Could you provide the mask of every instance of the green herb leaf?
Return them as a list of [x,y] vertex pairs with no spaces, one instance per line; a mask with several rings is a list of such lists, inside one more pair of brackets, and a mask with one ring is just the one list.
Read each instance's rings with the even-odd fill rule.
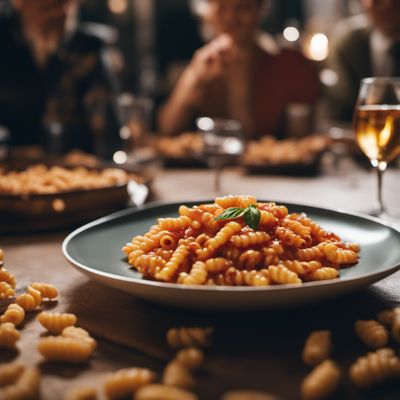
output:
[[243,217],[244,215],[244,220],[247,225],[252,229],[254,230],[254,231],[258,229],[258,227],[261,217],[261,212],[253,205],[251,205],[246,208]]
[[235,219],[240,217],[243,216],[246,211],[246,209],[238,207],[231,207],[227,209],[221,214],[217,217],[215,219],[216,221],[221,220]]

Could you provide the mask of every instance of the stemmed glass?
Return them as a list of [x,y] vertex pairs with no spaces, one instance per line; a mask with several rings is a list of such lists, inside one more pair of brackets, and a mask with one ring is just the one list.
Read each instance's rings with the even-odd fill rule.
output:
[[201,117],[196,120],[196,124],[199,132],[202,133],[203,143],[203,147],[202,156],[210,167],[215,169],[214,190],[216,194],[220,194],[221,186],[221,176],[223,169],[227,166],[235,164],[244,150],[244,144],[241,124],[235,120],[223,119],[215,119],[207,117]]
[[382,217],[386,217],[386,210],[382,198],[382,182],[383,174],[387,167],[388,163],[400,154],[400,78],[365,78],[361,82],[358,98],[355,109],[354,118],[354,124],[358,145],[363,152],[369,159],[377,174],[378,189],[377,206],[370,214],[375,216]]

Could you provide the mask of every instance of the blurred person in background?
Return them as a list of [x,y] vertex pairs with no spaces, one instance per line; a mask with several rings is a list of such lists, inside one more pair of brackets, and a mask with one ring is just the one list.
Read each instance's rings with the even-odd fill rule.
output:
[[358,94],[361,79],[372,76],[380,77],[391,76],[400,76],[400,0],[360,0],[366,13],[342,21],[333,34],[334,40],[330,58],[330,66],[337,74],[336,83],[328,89],[328,112],[331,118],[346,121],[351,121]]
[[76,148],[109,159],[119,144],[118,125],[111,101],[113,93],[113,81],[104,61],[104,42],[90,30],[90,26],[78,24],[79,0],[15,0],[0,3],[0,124],[10,130],[10,146],[22,146],[41,145],[51,152],[63,152]]
[[318,79],[313,65],[295,50],[281,49],[271,37],[260,34],[259,27],[267,5],[263,0],[208,0],[208,11],[205,13],[203,23],[207,23],[212,33],[212,39],[195,53],[190,63],[182,74],[169,98],[160,111],[158,121],[160,131],[165,134],[177,134],[192,128],[195,117],[204,116],[234,119],[241,122],[246,138],[256,138],[266,134],[284,137],[286,112],[289,104],[296,103],[314,105],[318,97],[319,87]]

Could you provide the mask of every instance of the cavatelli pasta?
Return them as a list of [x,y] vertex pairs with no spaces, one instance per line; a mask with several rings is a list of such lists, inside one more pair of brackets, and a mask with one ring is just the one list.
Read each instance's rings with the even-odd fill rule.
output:
[[116,399],[127,396],[132,396],[133,393],[137,391],[140,387],[148,385],[154,381],[156,376],[155,373],[148,369],[142,368],[125,368],[127,369],[122,369],[108,375],[105,380],[103,387],[105,393],[108,399]]
[[22,323],[25,317],[25,311],[22,307],[15,303],[11,303],[7,308],[4,313],[0,318],[0,323],[9,322],[17,326]]
[[367,355],[358,358],[350,367],[350,377],[353,383],[357,386],[364,389],[380,384],[390,379],[400,376],[400,360],[392,349],[387,348],[383,348],[373,352],[367,353]]
[[306,376],[302,383],[301,390],[303,400],[322,400],[327,398],[333,394],[339,385],[341,378],[341,372],[335,363],[330,360],[325,360],[311,371],[309,375]]
[[173,348],[177,349],[189,347],[201,347],[201,348],[210,346],[212,339],[213,329],[209,327],[208,328],[192,327],[183,327],[179,328],[172,328],[168,330],[167,335],[167,343]]
[[5,282],[0,282],[0,299],[6,299],[14,296],[15,295],[15,291],[13,287],[8,283],[4,281]]
[[388,334],[386,330],[383,325],[378,322],[374,320],[357,320],[354,325],[355,331],[360,340],[364,342],[368,347],[375,349],[381,348],[385,347],[388,341]]
[[31,287],[39,291],[42,297],[42,299],[45,298],[50,299],[54,299],[58,296],[58,292],[57,288],[53,285],[46,283],[40,282],[36,282],[31,284]]
[[31,311],[35,309],[40,305],[42,301],[42,297],[40,291],[37,290],[31,286],[28,286],[28,287],[25,293],[21,295],[16,298],[16,303],[20,306],[26,311]]
[[19,340],[21,335],[19,331],[15,328],[14,324],[13,324],[9,322],[5,322],[0,324],[0,348],[7,348],[14,349],[15,347],[16,342]]
[[4,282],[8,284],[14,289],[15,289],[16,285],[16,278],[8,271],[4,268],[0,268],[0,282]]
[[314,366],[329,358],[332,349],[331,334],[330,330],[322,330],[318,331],[315,331],[310,334],[306,340],[302,355],[304,363],[311,366]]
[[138,390],[135,395],[135,400],[191,400],[197,400],[199,399],[197,395],[193,393],[186,390],[174,387],[158,384],[151,384],[143,387]]
[[[157,224],[151,227],[149,232],[133,237],[130,242],[123,246],[123,251],[127,256],[129,264],[140,272],[145,278],[174,283],[196,285],[224,285],[245,286],[294,283],[299,284],[305,282],[339,278],[340,267],[354,265],[358,260],[359,246],[355,243],[345,243],[335,234],[324,229],[304,214],[289,214],[287,207],[273,203],[259,203],[251,196],[229,196],[217,198],[214,204],[203,204],[191,207],[185,205],[179,206],[179,216],[175,218],[160,218]],[[240,208],[244,210],[251,204],[253,212],[259,211],[260,219],[256,230],[248,226]],[[28,308],[33,309],[37,307],[31,299],[25,299]],[[231,207],[240,209],[227,210]]]
[[76,315],[69,313],[57,313],[41,312],[37,317],[38,322],[52,334],[60,334],[63,330],[65,328],[72,325],[76,324],[77,320]]
[[62,362],[79,363],[87,361],[93,352],[93,347],[86,341],[79,338],[59,336],[49,336],[39,340],[38,345],[38,350],[47,361],[55,361]]
[[162,384],[167,386],[171,386],[180,388],[185,389],[190,389],[194,388],[196,382],[190,370],[180,363],[175,361],[170,361],[172,362],[168,363],[163,372],[162,379]]
[[203,364],[204,360],[204,356],[203,351],[195,347],[189,347],[178,351],[173,360],[182,365],[186,368],[190,370],[197,370]]

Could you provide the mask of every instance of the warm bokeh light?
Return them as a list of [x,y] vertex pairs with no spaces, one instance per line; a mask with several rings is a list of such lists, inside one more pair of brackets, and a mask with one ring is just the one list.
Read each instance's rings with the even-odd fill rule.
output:
[[329,50],[329,44],[328,39],[326,35],[321,33],[315,33],[311,38],[309,46],[309,55],[312,59],[317,61],[321,61],[327,58]]
[[128,7],[128,0],[108,0],[108,7],[111,12],[115,14],[121,14],[125,13]]
[[126,163],[127,159],[127,155],[126,152],[122,151],[118,151],[114,153],[113,157],[113,161],[117,164],[122,164]]
[[338,80],[338,76],[337,72],[333,70],[328,68],[325,68],[321,70],[319,74],[320,81],[326,86],[333,86],[337,84]]
[[290,42],[294,42],[298,40],[300,36],[300,32],[299,31],[296,27],[290,26],[289,26],[285,28],[283,32],[283,35],[286,40]]

